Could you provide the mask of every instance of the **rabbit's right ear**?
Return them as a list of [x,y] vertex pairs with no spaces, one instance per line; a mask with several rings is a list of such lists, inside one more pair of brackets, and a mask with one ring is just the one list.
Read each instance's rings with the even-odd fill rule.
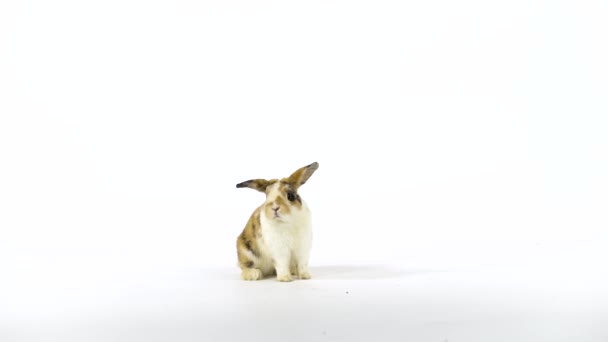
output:
[[319,164],[316,162],[303,167],[297,170],[293,173],[287,178],[287,182],[291,184],[296,191],[300,186],[305,184],[306,182],[319,167]]
[[265,193],[266,189],[270,183],[268,180],[262,179],[253,179],[243,182],[242,182],[236,185],[237,188],[251,188],[261,192]]

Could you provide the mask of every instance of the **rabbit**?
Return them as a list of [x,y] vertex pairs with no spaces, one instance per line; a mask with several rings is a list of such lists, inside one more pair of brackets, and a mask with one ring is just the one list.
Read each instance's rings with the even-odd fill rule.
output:
[[319,163],[315,162],[295,171],[288,177],[280,179],[253,179],[236,184],[236,188],[251,188],[266,194],[266,200],[251,215],[244,229],[237,239],[237,247],[238,265],[241,269],[241,279],[250,281],[262,279],[267,276],[276,274],[277,281],[288,282],[293,280],[292,276],[296,276],[300,279],[310,279],[311,275],[308,268],[309,256],[312,245],[311,213],[306,203],[300,196],[297,191],[312,175],[319,167]]

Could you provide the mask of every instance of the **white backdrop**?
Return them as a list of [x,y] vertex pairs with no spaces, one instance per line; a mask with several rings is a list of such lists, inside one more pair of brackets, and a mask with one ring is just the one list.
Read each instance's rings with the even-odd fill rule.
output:
[[314,213],[312,265],[390,264],[408,267],[492,265],[528,258],[528,251],[543,245],[574,267],[607,257],[603,250],[608,224],[608,82],[607,5],[601,1],[418,2],[368,1],[251,2],[143,1],[3,1],[0,5],[0,259],[7,288],[17,290],[29,282],[51,281],[55,268],[70,272],[91,267],[110,269],[122,266],[151,269],[162,266],[219,267],[237,275],[235,241],[252,210],[263,201],[263,195],[248,189],[235,189],[236,183],[255,177],[279,177],[316,160],[321,167],[300,191]]

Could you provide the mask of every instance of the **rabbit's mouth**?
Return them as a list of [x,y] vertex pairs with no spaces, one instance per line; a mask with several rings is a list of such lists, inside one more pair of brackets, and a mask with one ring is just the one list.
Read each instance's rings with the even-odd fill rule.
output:
[[280,222],[284,222],[286,219],[285,215],[280,214],[282,213],[278,213],[274,212],[272,216],[272,220]]

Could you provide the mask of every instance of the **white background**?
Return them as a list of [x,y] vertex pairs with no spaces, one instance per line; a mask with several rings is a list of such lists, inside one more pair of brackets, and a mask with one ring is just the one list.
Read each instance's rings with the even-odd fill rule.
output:
[[[608,338],[608,287],[606,243],[608,223],[608,5],[602,1],[423,1],[311,1],[305,2],[199,1],[2,1],[0,11],[0,341],[59,340],[231,340],[237,338],[287,340],[342,340],[493,341],[526,340],[601,341]],[[282,284],[269,280],[248,284],[237,279],[235,239],[263,195],[234,185],[249,178],[280,178],[316,160],[321,166],[300,192],[313,211],[314,244],[311,260],[313,280]]]

